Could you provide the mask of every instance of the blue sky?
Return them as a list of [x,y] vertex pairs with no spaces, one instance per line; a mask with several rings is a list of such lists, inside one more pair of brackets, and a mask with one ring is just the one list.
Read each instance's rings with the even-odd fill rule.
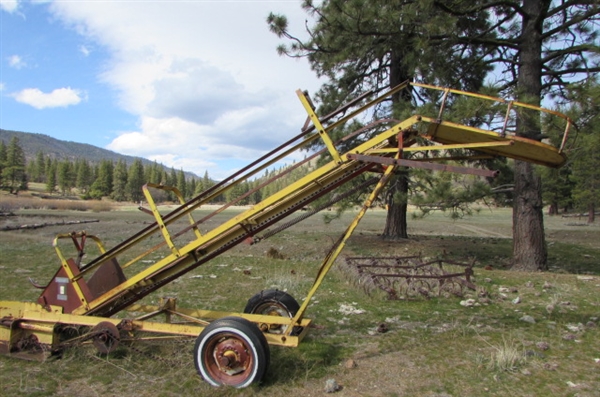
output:
[[60,139],[91,144],[125,154],[143,157],[202,175],[207,171],[212,178],[221,179],[298,132],[306,117],[294,91],[299,88],[314,92],[321,84],[306,62],[277,56],[275,48],[281,41],[269,31],[265,19],[270,11],[287,15],[294,32],[302,32],[307,15],[300,9],[300,0],[282,1],[138,1],[134,0],[116,1],[30,1],[0,0],[0,128],[45,134]]

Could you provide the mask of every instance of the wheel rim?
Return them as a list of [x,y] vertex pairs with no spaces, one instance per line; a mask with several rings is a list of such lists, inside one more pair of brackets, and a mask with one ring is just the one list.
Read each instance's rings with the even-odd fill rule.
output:
[[202,352],[202,360],[208,376],[218,383],[233,386],[241,384],[253,376],[256,366],[255,359],[252,348],[248,342],[243,338],[236,334],[228,332],[220,332],[211,336]]
[[[258,306],[257,306],[253,313],[262,315],[277,316],[291,318],[293,317],[287,308],[281,304],[277,302],[266,302]],[[277,324],[270,324],[268,328],[267,332],[274,334],[279,334],[284,333],[288,326]]]

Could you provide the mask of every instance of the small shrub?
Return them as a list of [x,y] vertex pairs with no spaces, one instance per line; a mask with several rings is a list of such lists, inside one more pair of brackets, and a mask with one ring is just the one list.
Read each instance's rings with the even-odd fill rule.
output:
[[268,258],[277,259],[285,259],[285,256],[282,254],[276,249],[272,247],[267,251],[266,255]]
[[492,346],[495,351],[491,354],[489,363],[488,364],[488,369],[492,370],[507,371],[515,371],[525,360],[525,356],[522,351],[514,341],[503,339],[503,343],[498,346]]

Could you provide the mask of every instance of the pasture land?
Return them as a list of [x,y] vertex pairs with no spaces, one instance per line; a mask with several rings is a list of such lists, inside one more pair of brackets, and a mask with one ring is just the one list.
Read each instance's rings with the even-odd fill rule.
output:
[[[196,373],[192,360],[193,339],[172,343],[138,343],[103,356],[89,345],[68,350],[61,359],[31,362],[0,356],[0,396],[120,396],[127,393],[139,396],[279,396],[292,393],[310,396],[323,395],[326,379],[335,379],[340,386],[337,396],[600,396],[600,225],[585,225],[585,219],[552,217],[545,219],[551,271],[544,273],[510,272],[511,238],[511,210],[483,208],[477,215],[454,221],[439,214],[409,221],[409,240],[396,242],[382,241],[377,234],[382,230],[386,212],[375,209],[367,214],[311,303],[307,314],[315,323],[300,347],[293,349],[271,347],[271,365],[262,384],[242,390],[209,387]],[[279,288],[301,300],[306,294],[327,251],[355,215],[350,212],[325,225],[320,213],[258,244],[238,246],[146,298],[152,304],[162,296],[178,297],[178,306],[241,312],[252,294],[266,288]],[[420,254],[426,258],[446,257],[459,262],[475,261],[475,291],[466,290],[463,296],[423,296],[389,301],[386,294],[367,288],[341,265],[345,256],[405,256]],[[60,266],[51,244],[55,234],[73,231],[74,226],[52,226],[38,229],[0,232],[0,300],[35,301],[40,293],[27,282],[29,277],[44,285]],[[0,225],[95,219],[100,222],[81,225],[89,234],[98,235],[109,248],[138,231],[153,220],[147,214],[123,207],[107,212],[29,209],[14,211],[16,215],[0,218]],[[233,208],[210,220],[204,227],[211,228],[242,210]],[[197,220],[210,210],[202,209],[195,216]]]

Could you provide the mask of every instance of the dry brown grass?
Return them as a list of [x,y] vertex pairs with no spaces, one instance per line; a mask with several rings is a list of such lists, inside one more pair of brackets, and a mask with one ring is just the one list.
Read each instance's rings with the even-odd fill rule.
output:
[[113,210],[113,206],[110,202],[94,200],[86,201],[81,200],[59,199],[44,199],[26,195],[22,196],[6,195],[0,195],[0,212],[5,213],[13,212],[21,209],[48,210],[79,211],[105,212]]

